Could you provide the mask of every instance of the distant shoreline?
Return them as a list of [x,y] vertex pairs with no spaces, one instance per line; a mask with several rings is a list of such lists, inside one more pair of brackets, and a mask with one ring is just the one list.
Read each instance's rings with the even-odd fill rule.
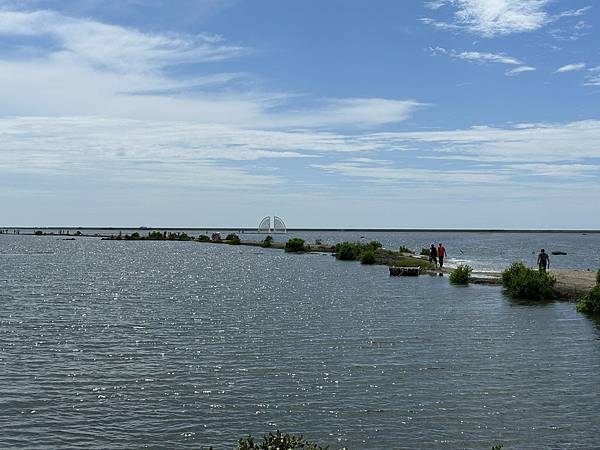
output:
[[[393,232],[458,233],[581,233],[600,234],[600,229],[492,229],[462,228],[453,229],[449,228],[339,228],[311,228],[302,227],[298,228],[287,228],[288,232]],[[8,226],[0,226],[0,229],[17,230],[92,230],[96,231],[103,230],[153,230],[168,231],[177,230],[204,231],[208,230],[221,231],[237,231],[247,233],[258,233],[257,227],[113,227],[89,227],[83,226],[73,227],[56,227],[52,226],[34,227],[28,226],[24,227]],[[263,232],[259,234],[270,234]]]

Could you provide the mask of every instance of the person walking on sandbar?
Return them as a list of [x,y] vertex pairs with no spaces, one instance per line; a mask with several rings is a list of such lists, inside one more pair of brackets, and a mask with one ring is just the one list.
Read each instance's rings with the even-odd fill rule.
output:
[[548,254],[547,253],[546,254],[544,249],[540,249],[542,250],[538,256],[538,261],[537,259],[538,267],[540,272],[546,272],[547,269],[549,269],[550,263]]
[[438,255],[437,250],[434,244],[431,244],[430,250],[429,261],[434,263],[435,268],[437,269],[437,259]]
[[440,241],[438,248],[437,249],[437,253],[439,264],[440,269],[443,268],[444,259],[446,255],[446,250]]

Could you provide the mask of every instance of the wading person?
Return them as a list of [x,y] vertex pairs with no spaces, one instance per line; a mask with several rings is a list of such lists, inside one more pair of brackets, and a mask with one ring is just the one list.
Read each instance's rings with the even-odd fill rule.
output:
[[440,268],[443,268],[444,259],[446,255],[446,250],[440,241],[438,248],[437,249],[437,254]]
[[547,253],[546,254],[544,249],[540,249],[542,250],[538,256],[538,261],[537,259],[538,267],[540,272],[546,272],[547,268],[548,270],[550,265],[549,261],[549,257]]
[[438,255],[437,250],[434,244],[431,244],[430,250],[429,261],[434,263],[435,268],[437,269],[437,259]]

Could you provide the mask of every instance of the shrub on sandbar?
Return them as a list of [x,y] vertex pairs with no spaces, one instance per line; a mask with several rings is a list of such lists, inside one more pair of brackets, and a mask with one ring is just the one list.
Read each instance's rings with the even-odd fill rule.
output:
[[374,252],[381,248],[382,244],[377,241],[372,241],[366,244],[351,242],[344,242],[336,244],[335,249],[335,254],[337,259],[344,260],[356,260],[360,259],[360,255],[365,252],[370,251]]
[[362,250],[360,244],[347,242],[344,242],[336,244],[335,249],[335,253],[337,258],[341,260],[356,260],[360,254]]
[[203,242],[210,242],[211,239],[210,238],[208,235],[203,235],[205,234],[198,236],[198,241]]
[[577,305],[577,311],[584,313],[593,314],[600,314],[600,284],[598,284],[584,295],[580,301]]
[[363,252],[360,256],[360,258],[361,264],[370,265],[375,264],[375,252],[372,250],[368,250]]
[[596,276],[596,283],[600,285],[600,269],[598,269]]
[[401,245],[398,251],[401,253],[408,253],[413,254],[414,252],[410,249],[407,247],[403,245]]
[[430,249],[428,248],[422,248],[420,254],[420,255],[425,256],[430,256]]
[[286,243],[284,248],[286,252],[294,252],[298,253],[307,251],[306,250],[305,246],[305,242],[303,239],[299,238],[290,238]]
[[226,238],[227,243],[231,245],[240,245],[241,243],[241,239],[235,234],[228,234]]
[[265,248],[269,248],[272,247],[272,243],[273,239],[272,236],[269,235],[268,237],[267,235],[263,241],[262,240],[261,247]]
[[556,281],[552,276],[545,272],[536,271],[526,266],[520,262],[515,262],[502,273],[502,283],[509,295],[515,298],[530,300],[551,300],[557,298],[557,293],[554,287]]
[[449,277],[449,281],[453,284],[458,285],[468,285],[472,268],[467,265],[460,265],[452,271]]

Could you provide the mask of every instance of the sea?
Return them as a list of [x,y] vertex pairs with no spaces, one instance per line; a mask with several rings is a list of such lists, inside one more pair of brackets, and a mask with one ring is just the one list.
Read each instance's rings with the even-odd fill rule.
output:
[[[238,438],[280,430],[338,449],[488,449],[502,443],[505,449],[600,449],[600,319],[578,313],[573,302],[528,303],[511,299],[497,286],[452,287],[445,276],[390,277],[385,267],[338,261],[329,254],[287,254],[280,250],[190,242],[102,240],[96,237],[34,236],[0,233],[0,448],[53,449],[191,448],[234,449]],[[296,236],[325,243],[379,240],[387,249],[405,245],[416,250],[443,241],[452,264],[466,263],[480,270],[498,271],[516,259],[533,266],[540,248],[568,253],[551,257],[551,266],[595,271],[598,267],[600,233],[547,233],[299,231],[273,237],[280,241]],[[261,235],[244,232],[242,239],[262,239]],[[187,233],[195,235],[213,231],[193,229]]]

